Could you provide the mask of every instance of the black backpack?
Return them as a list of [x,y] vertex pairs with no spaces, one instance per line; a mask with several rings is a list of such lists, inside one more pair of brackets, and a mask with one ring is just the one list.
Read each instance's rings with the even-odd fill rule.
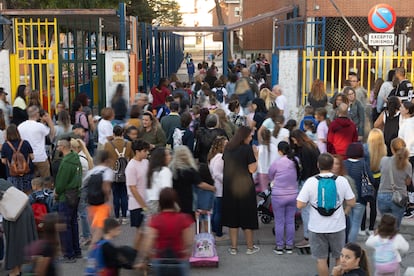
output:
[[125,170],[128,163],[128,161],[125,156],[125,154],[127,142],[124,144],[122,152],[119,152],[117,148],[115,146],[111,140],[111,145],[113,146],[116,153],[118,157],[115,163],[114,174],[114,182],[120,183],[125,182],[126,182]]
[[103,181],[103,176],[104,170],[103,170],[96,173],[90,175],[90,176],[87,180],[87,202],[91,205],[100,205],[104,203],[105,201],[105,196],[102,185]]

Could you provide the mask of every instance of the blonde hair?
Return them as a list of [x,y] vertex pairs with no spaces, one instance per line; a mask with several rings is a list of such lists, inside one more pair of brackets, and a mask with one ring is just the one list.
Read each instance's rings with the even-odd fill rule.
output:
[[184,170],[191,169],[198,170],[198,168],[191,152],[187,146],[177,146],[179,147],[174,147],[174,151],[172,159],[169,166],[173,174],[174,179],[178,177],[177,172],[180,170]]
[[265,101],[265,105],[268,110],[272,107],[272,102],[274,102],[275,98],[273,95],[273,94],[270,89],[266,88],[264,88],[260,90],[260,98],[264,100]]
[[380,170],[380,162],[382,158],[383,157],[387,155],[387,149],[385,144],[383,132],[379,129],[377,128],[373,128],[369,133],[367,140],[368,149],[370,160],[370,168],[372,172],[376,172]]
[[80,139],[76,139],[72,138],[70,141],[71,148],[77,152],[80,151],[78,152],[82,151],[85,155],[88,163],[88,169],[92,169],[94,164],[93,163],[93,159],[90,154],[84,142]]
[[246,91],[251,89],[250,88],[248,81],[244,78],[243,78],[239,80],[237,84],[235,94],[240,95],[238,94],[242,94]]

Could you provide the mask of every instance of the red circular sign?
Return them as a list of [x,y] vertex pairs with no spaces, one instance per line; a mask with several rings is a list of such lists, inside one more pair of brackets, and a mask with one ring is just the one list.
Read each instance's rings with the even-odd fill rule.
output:
[[373,7],[370,11],[368,16],[368,20],[369,24],[374,31],[379,32],[386,32],[393,28],[396,22],[396,15],[395,11],[390,5],[386,4],[378,4]]

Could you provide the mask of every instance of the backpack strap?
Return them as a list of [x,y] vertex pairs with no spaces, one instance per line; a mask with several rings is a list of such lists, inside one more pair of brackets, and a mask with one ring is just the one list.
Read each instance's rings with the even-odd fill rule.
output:
[[[8,146],[9,145],[13,152],[17,152],[16,151],[15,147],[10,143],[12,142],[7,141]],[[18,145],[20,146],[20,144]],[[20,147],[18,148],[20,149]]]
[[20,152],[23,142],[23,140],[21,140],[18,147],[17,152]]
[[118,157],[118,158],[123,157],[125,157],[125,154],[127,142],[125,140],[122,152],[120,153],[116,147],[111,140],[110,143],[113,147]]

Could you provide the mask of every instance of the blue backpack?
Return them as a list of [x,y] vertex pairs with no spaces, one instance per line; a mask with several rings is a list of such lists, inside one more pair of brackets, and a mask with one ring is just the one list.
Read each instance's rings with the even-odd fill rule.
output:
[[221,103],[223,103],[224,97],[223,89],[221,86],[220,88],[216,88],[215,95],[216,93],[216,99]]
[[331,216],[336,210],[340,208],[341,204],[336,208],[337,197],[337,193],[336,182],[337,176],[335,175],[328,177],[322,177],[319,175],[317,175],[316,178],[318,181],[318,196],[317,207],[313,206],[317,210],[320,215],[325,216]]
[[96,276],[101,275],[104,270],[105,270],[105,266],[102,245],[110,241],[103,239],[96,243],[91,251],[89,252],[86,266],[84,275],[91,276]]

